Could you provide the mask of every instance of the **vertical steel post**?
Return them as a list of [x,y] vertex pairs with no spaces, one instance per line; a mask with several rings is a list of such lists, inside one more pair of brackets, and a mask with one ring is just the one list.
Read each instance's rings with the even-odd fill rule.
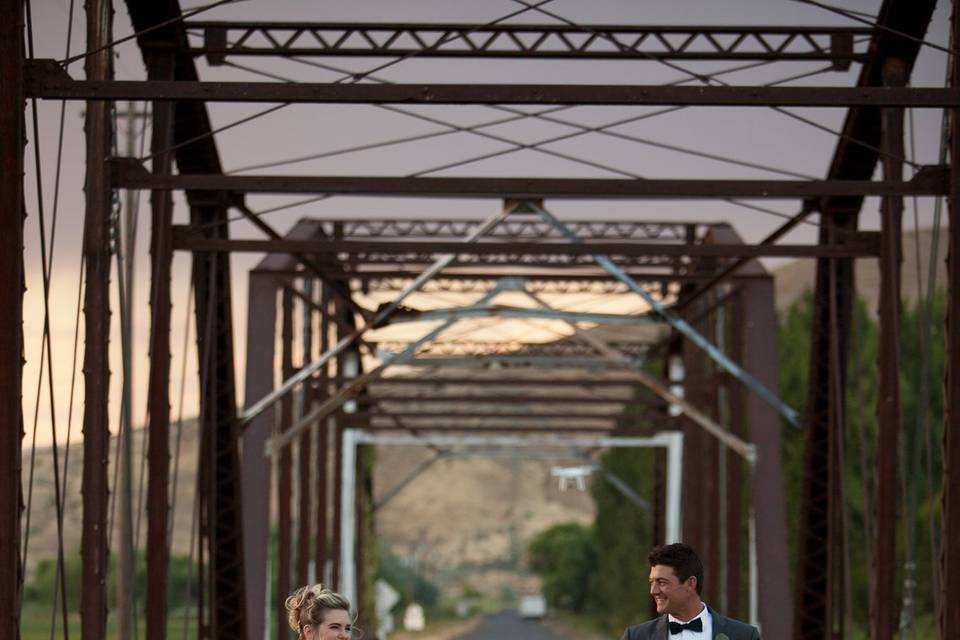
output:
[[[881,231],[878,365],[879,369],[877,412],[876,472],[875,477],[873,564],[871,574],[870,609],[870,636],[872,640],[891,640],[897,625],[896,575],[897,479],[898,444],[901,416],[899,379],[900,371],[900,308],[902,220],[903,204],[901,197],[889,196],[882,199],[881,210]],[[904,146],[902,108],[884,108],[882,115],[884,141],[883,176],[886,181],[902,181]],[[891,58],[883,62],[883,77],[885,86],[902,87],[907,83],[907,67],[902,60]]]
[[[286,614],[284,602],[290,590],[291,576],[291,526],[292,458],[291,445],[285,445],[274,458],[278,461],[277,475],[278,539],[275,608],[277,620],[281,622]],[[281,365],[282,377],[286,380],[293,372],[292,354],[293,350],[293,305],[292,294],[288,288],[283,288],[281,295]],[[279,403],[279,422],[281,432],[289,429],[293,420],[293,399],[290,394],[286,394]],[[289,632],[286,626],[278,623],[276,627],[277,640],[288,640]]]
[[[719,462],[719,453],[720,443],[714,438],[702,437],[700,462],[703,472],[701,490],[703,496],[701,520],[702,536],[701,545],[705,567],[705,576],[710,576],[703,586],[703,592],[708,602],[719,602],[721,588],[720,557],[721,553],[719,545],[720,539],[719,513],[722,497],[720,493]],[[710,418],[717,419],[717,379],[719,370],[709,358],[702,358],[703,385],[699,393],[700,399],[698,405]],[[711,311],[698,322],[700,331],[710,342],[717,344],[714,319],[716,311]],[[713,305],[716,294],[712,292],[705,300],[706,304]]]
[[[757,461],[754,466],[751,486],[752,500],[758,524],[756,544],[758,565],[759,619],[764,637],[790,640],[793,624],[790,607],[789,566],[781,457],[781,421],[777,412],[754,393],[746,393],[745,408],[750,438],[757,451]],[[745,352],[744,363],[746,368],[769,389],[776,392],[778,382],[777,361],[777,324],[774,303],[774,285],[771,277],[750,279],[743,289]]]
[[[210,578],[210,637],[220,640],[244,640],[247,633],[241,497],[241,484],[234,364],[229,256],[224,254],[196,252],[193,273],[201,391],[201,433],[208,438],[210,482],[204,483],[203,488],[207,493],[202,499],[207,508],[208,527],[204,541],[209,550]],[[227,207],[205,196],[204,200],[190,201],[190,222],[206,237],[227,238]],[[188,194],[188,199],[198,194]]]
[[[315,430],[311,429],[304,432],[299,441],[298,486],[299,505],[298,510],[298,522],[297,583],[301,585],[308,583],[308,575],[312,524],[311,520],[312,496],[311,466],[313,462],[312,457],[312,442]],[[305,365],[313,360],[313,337],[312,333],[313,309],[310,304],[302,304],[302,348],[301,363]],[[301,400],[298,415],[303,416],[309,409],[312,402],[313,388],[312,384],[306,384],[301,387]],[[304,292],[312,303],[314,287],[312,279],[304,278]]]
[[[726,464],[727,508],[727,536],[726,545],[727,571],[725,588],[728,614],[742,620],[745,613],[741,596],[744,580],[742,545],[743,516],[742,493],[739,489],[746,480],[744,476],[744,464],[739,456],[728,456]],[[744,412],[745,389],[740,388],[728,379],[726,385],[726,397],[728,409],[728,428],[734,435],[749,440]],[[731,319],[728,325],[728,333],[731,342],[730,351],[740,362],[744,363],[745,350],[744,321],[744,304],[742,294],[736,294],[731,305]],[[735,280],[735,286],[740,286],[739,282]]]
[[0,243],[0,282],[6,283],[0,290],[0,304],[5,311],[0,316],[0,513],[6,514],[0,535],[0,637],[18,638],[23,572],[20,564],[22,419],[21,399],[22,389],[23,327],[23,160],[24,138],[23,57],[23,3],[19,0],[4,0],[0,5],[4,20],[0,21],[0,140],[4,141],[0,146],[0,225],[4,230]]
[[[330,505],[328,498],[330,494],[330,428],[331,421],[329,417],[325,417],[321,426],[317,430],[316,473],[317,510],[315,555],[317,582],[325,582],[327,578],[325,570],[330,553],[328,533],[330,529],[329,513]],[[321,311],[319,327],[320,352],[324,353],[329,349],[330,337],[330,293],[327,285],[322,285],[321,298]],[[320,368],[318,379],[319,391],[317,395],[318,403],[327,400],[329,363]]]
[[[701,427],[694,421],[684,416],[681,420],[684,439],[683,457],[687,463],[683,481],[682,493],[683,499],[683,540],[694,547],[699,553],[704,554],[704,511],[705,507],[704,476],[703,466],[700,462],[703,456],[705,436]],[[684,373],[683,387],[685,400],[694,406],[700,408],[704,407],[703,389],[706,383],[704,379],[704,364],[701,352],[690,340],[682,339],[682,346]]]
[[[340,580],[341,574],[341,531],[344,506],[342,501],[340,489],[344,472],[343,445],[343,428],[342,419],[343,409],[342,405],[334,415],[332,435],[332,443],[334,456],[332,474],[333,485],[331,497],[332,502],[331,555],[332,566],[331,573],[331,580],[335,588],[341,588]],[[342,352],[336,359],[335,372],[337,380],[343,380],[345,374],[344,359]],[[338,339],[344,332],[343,324],[337,321],[336,328]],[[334,304],[334,313],[340,316],[342,312],[339,303]]]
[[[810,345],[810,360],[807,409],[803,438],[804,442],[803,479],[799,523],[797,583],[794,617],[794,640],[822,640],[827,637],[842,639],[843,602],[845,591],[844,573],[839,569],[844,561],[842,548],[836,544],[838,528],[842,526],[842,487],[837,467],[843,468],[843,459],[836,447],[843,434],[842,416],[846,415],[846,359],[839,354],[846,354],[854,290],[853,265],[849,259],[817,259]],[[832,223],[819,229],[820,244],[840,243],[858,228],[856,213],[829,210],[821,214]]]
[[[147,516],[145,630],[147,640],[164,640],[166,635],[169,546],[168,536],[170,499],[169,494],[170,371],[171,353],[170,341],[171,297],[170,287],[173,254],[171,229],[173,210],[172,194],[168,191],[152,191],[151,196],[151,290],[150,294],[151,324],[149,349],[150,363],[148,385],[148,430],[147,460],[148,470],[146,510]],[[153,101],[151,152],[156,153],[173,146],[173,104],[168,101]],[[173,80],[174,60],[169,54],[147,54],[149,78],[155,80]],[[154,174],[165,175],[172,173],[173,153],[167,152],[154,156],[152,169]]]
[[[260,414],[247,425],[242,436],[243,482],[242,486],[245,575],[247,602],[248,639],[258,640],[264,636],[267,574],[267,551],[269,543],[270,497],[270,463],[263,453],[274,423],[273,411]],[[248,288],[245,384],[245,403],[247,407],[270,392],[274,386],[275,330],[277,310],[276,285],[273,276],[252,271],[250,275]]]
[[[85,128],[87,144],[86,151],[85,215],[83,241],[86,281],[84,306],[85,326],[84,374],[83,463],[82,478],[83,514],[81,540],[82,570],[81,599],[81,635],[84,640],[100,640],[106,636],[108,554],[107,543],[109,431],[108,409],[110,306],[109,282],[111,265],[110,240],[111,194],[105,161],[112,152],[111,102],[90,100],[86,105]],[[110,80],[113,74],[111,49],[113,10],[111,0],[87,0],[87,50],[93,52],[85,58],[85,75],[88,80]]]
[[[946,338],[944,401],[942,493],[941,498],[942,527],[940,568],[941,572],[939,626],[939,640],[946,640],[954,636],[960,627],[960,608],[948,604],[960,590],[960,492],[960,388],[960,297],[960,109],[952,109],[949,113],[950,190],[949,203],[949,220]],[[952,46],[960,41],[960,0],[954,0],[951,22]],[[960,64],[953,56],[949,85],[955,89],[960,87]]]

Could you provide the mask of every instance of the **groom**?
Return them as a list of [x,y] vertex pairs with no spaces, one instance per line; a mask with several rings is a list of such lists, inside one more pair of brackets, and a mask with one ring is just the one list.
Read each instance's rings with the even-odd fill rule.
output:
[[703,565],[694,550],[686,544],[677,543],[655,547],[648,555],[650,567],[650,593],[654,600],[659,617],[641,624],[627,628],[620,640],[761,640],[756,627],[722,616],[704,604],[700,597],[703,579]]

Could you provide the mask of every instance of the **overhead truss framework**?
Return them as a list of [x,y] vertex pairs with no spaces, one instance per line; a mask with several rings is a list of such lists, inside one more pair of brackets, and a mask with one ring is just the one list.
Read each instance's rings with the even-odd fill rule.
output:
[[866,60],[866,47],[871,31],[866,28],[767,27],[688,27],[678,26],[638,27],[623,25],[520,25],[504,24],[485,27],[460,24],[311,23],[191,21],[185,23],[193,55],[204,55],[213,66],[235,56],[403,56],[458,58],[563,58],[588,59],[827,61],[844,70],[851,62]]
[[[150,189],[154,216],[152,301],[162,309],[152,328],[151,349],[169,354],[170,260],[175,249],[193,253],[200,366],[202,445],[208,460],[200,486],[201,638],[263,638],[272,472],[280,479],[278,595],[312,575],[338,586],[357,576],[357,597],[366,598],[361,555],[335,553],[367,529],[345,516],[369,497],[369,486],[336,486],[363,465],[345,434],[352,428],[413,433],[462,429],[467,419],[477,431],[523,430],[521,414],[540,417],[539,429],[637,435],[641,427],[613,417],[614,409],[640,403],[644,428],[683,430],[684,455],[705,461],[689,471],[683,491],[684,537],[701,549],[716,584],[708,598],[762,623],[765,637],[802,639],[840,638],[845,588],[839,541],[845,370],[842,357],[848,341],[855,257],[878,258],[882,264],[881,330],[886,348],[881,360],[883,444],[878,471],[871,640],[890,640],[893,629],[896,532],[892,517],[899,423],[897,286],[902,197],[956,195],[959,145],[953,130],[950,165],[922,167],[904,181],[901,168],[903,108],[960,109],[956,72],[946,87],[910,87],[909,77],[933,12],[933,0],[884,0],[874,28],[492,24],[311,23],[183,21],[178,0],[125,0],[148,73],[146,80],[115,80],[109,67],[111,0],[98,0],[88,19],[87,77],[77,80],[53,60],[24,60],[18,37],[4,39],[0,82],[5,104],[25,98],[88,101],[87,258],[88,331],[86,387],[84,497],[84,633],[96,639],[105,633],[106,484],[103,475],[107,362],[103,329],[109,326],[108,277],[104,216],[113,189]],[[392,105],[547,105],[843,108],[848,113],[830,167],[821,180],[423,177],[394,175],[224,175],[207,109],[208,102]],[[328,83],[200,81],[195,62],[201,55],[214,68],[242,57],[315,58],[415,58],[631,61],[673,65],[672,61],[819,62],[838,72],[859,65],[857,86],[739,86],[682,69],[701,85],[388,83],[361,72]],[[796,600],[790,596],[777,412],[792,417],[776,400],[776,354],[772,280],[755,258],[764,256],[806,257],[818,260],[805,458]],[[434,340],[457,319],[432,310],[437,325],[415,341],[368,341],[368,333],[418,311],[400,306],[417,291],[474,296],[472,313],[531,318],[550,309],[541,297],[583,292],[644,297],[673,330],[622,341],[583,327],[614,320],[579,310],[551,309],[573,332],[556,342]],[[800,200],[802,213],[760,243],[747,246],[727,224],[603,219],[551,224],[542,199],[599,200],[776,198]],[[455,219],[303,220],[284,235],[245,206],[244,195],[286,193],[504,199],[504,210],[476,228]],[[108,157],[113,133],[106,124],[111,100],[154,101],[154,162]],[[249,279],[245,409],[238,411],[234,371],[229,252],[268,252]],[[162,489],[167,479],[168,363],[160,356],[151,366],[150,483]],[[739,566],[747,565],[742,530],[748,511],[737,491],[720,492],[747,481],[761,526],[756,532],[760,602],[740,602]],[[165,637],[166,554],[156,548],[148,557],[148,640]],[[318,539],[315,551],[301,546],[291,566],[293,445],[302,484],[318,491],[299,493],[299,540]],[[506,277],[522,277],[536,307],[510,310],[492,304]],[[575,426],[560,426],[570,415],[544,402],[543,387],[576,389],[583,397]],[[823,216],[816,245],[777,244],[780,235],[813,212]],[[860,232],[856,219],[865,197],[881,196],[885,212],[881,232]],[[955,477],[944,475],[944,541],[960,519]],[[22,570],[15,554],[3,553],[5,603],[22,589]],[[239,209],[267,238],[230,239],[229,208]],[[151,504],[147,539],[163,542],[168,536],[163,504]],[[171,225],[170,191],[186,191],[190,225]],[[12,226],[22,194],[4,173],[4,217]],[[956,582],[956,545],[944,543],[944,588]],[[17,143],[0,150],[2,168],[23,167]],[[949,371],[946,404],[952,416],[960,402],[955,372]],[[391,293],[393,300],[374,310],[357,302],[369,294]],[[663,381],[638,365],[655,355],[665,362]],[[5,404],[3,434],[20,429],[20,416]],[[396,378],[380,377],[387,365],[404,363],[415,371]],[[12,362],[19,316],[14,318],[4,352]],[[0,0],[5,15],[21,18],[22,2]],[[948,345],[960,343],[957,314],[950,315]],[[17,286],[10,286],[6,308],[21,309]],[[3,380],[18,381],[19,362],[4,369]],[[282,385],[274,385],[275,361],[282,361]],[[654,539],[665,540],[663,521],[654,523]],[[17,275],[17,263],[6,259],[4,273]],[[950,431],[946,444],[951,457],[958,441]],[[878,160],[885,159],[882,179],[873,179]],[[666,505],[663,486],[650,502]],[[367,355],[383,357],[371,370]],[[637,382],[650,392],[635,396]],[[4,505],[19,499],[8,490]]]

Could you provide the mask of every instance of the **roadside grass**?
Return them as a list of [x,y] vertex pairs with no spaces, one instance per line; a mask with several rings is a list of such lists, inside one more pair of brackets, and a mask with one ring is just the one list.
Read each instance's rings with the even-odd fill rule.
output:
[[[68,614],[67,629],[65,634],[62,623],[62,613],[58,613],[51,635],[52,610],[50,604],[28,602],[22,607],[21,622],[21,640],[56,640],[67,638],[80,639],[81,618],[78,611],[73,611]],[[186,632],[184,628],[184,611],[173,611],[168,615],[166,640],[190,640],[197,636],[196,620],[192,615],[187,619]],[[145,638],[145,628],[143,612],[139,612],[137,633],[140,639]],[[106,638],[116,638],[115,620],[108,618]]]

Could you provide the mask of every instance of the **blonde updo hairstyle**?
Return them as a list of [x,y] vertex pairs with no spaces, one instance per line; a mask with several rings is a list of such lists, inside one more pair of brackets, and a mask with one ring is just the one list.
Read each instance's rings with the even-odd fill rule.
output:
[[320,583],[299,588],[285,600],[285,607],[288,613],[288,621],[291,628],[297,633],[299,638],[304,639],[303,627],[309,625],[316,627],[323,623],[326,611],[340,609],[350,613],[350,603],[345,597],[324,587]]

